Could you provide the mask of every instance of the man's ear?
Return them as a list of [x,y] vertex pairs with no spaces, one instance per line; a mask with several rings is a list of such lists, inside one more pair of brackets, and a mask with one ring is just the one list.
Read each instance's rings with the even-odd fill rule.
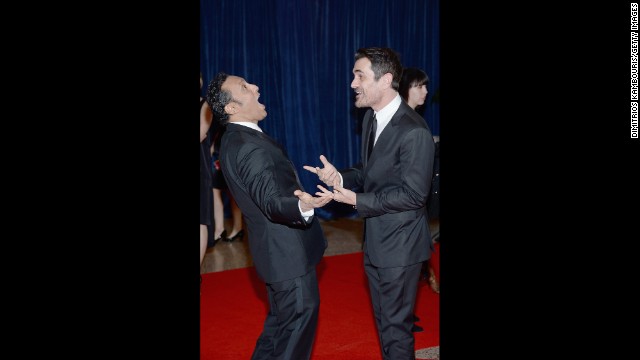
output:
[[232,101],[233,102],[229,102],[224,108],[226,113],[230,115],[231,115],[235,114],[238,110],[237,104],[236,103]]
[[383,80],[386,87],[391,87],[392,81],[393,79],[393,75],[390,73],[385,73],[382,77],[381,79]]

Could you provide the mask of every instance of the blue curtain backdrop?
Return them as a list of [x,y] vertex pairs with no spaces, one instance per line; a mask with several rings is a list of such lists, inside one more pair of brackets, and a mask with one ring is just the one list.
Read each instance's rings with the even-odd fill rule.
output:
[[[203,92],[211,78],[219,71],[241,76],[260,87],[261,99],[269,115],[258,124],[269,135],[284,145],[299,174],[306,191],[312,194],[316,192],[317,176],[302,169],[303,165],[320,166],[319,154],[323,154],[339,169],[353,165],[360,161],[361,121],[366,110],[354,107],[354,93],[350,86],[355,52],[358,48],[376,46],[393,48],[399,55],[403,66],[422,68],[430,76],[429,93],[423,115],[434,135],[439,135],[439,97],[434,97],[440,85],[439,42],[439,0],[201,0],[200,24],[201,34],[201,69],[204,81]],[[334,205],[324,209],[331,212],[341,209]]]

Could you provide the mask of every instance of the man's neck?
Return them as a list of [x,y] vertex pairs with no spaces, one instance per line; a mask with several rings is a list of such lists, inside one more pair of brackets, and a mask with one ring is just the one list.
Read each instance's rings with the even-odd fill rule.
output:
[[384,93],[382,99],[379,103],[374,106],[371,106],[373,110],[377,112],[384,108],[385,107],[396,97],[398,93],[395,89],[390,89]]

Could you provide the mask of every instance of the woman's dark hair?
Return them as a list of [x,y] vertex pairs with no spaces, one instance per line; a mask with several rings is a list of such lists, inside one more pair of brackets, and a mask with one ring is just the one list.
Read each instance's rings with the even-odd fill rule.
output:
[[406,103],[408,100],[409,88],[416,86],[428,85],[429,79],[426,73],[423,70],[413,67],[403,69],[398,91],[400,95]]

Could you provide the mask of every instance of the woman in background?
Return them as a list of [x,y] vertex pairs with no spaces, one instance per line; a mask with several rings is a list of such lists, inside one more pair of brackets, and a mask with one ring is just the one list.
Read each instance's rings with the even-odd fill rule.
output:
[[[421,113],[428,93],[427,86],[429,82],[429,78],[425,72],[418,68],[404,68],[399,86],[399,94],[407,104],[417,112]],[[429,260],[424,262],[422,272],[422,278],[427,279],[431,288],[435,293],[439,293],[439,285],[433,267],[429,264]],[[438,200],[434,198],[433,188],[427,205],[429,218],[432,221],[439,218],[438,204],[434,203]],[[434,141],[436,146],[436,150],[434,162],[434,177],[439,177],[439,136],[434,136]],[[439,238],[439,232],[435,232],[434,236],[431,237],[435,243]],[[431,185],[438,182],[439,178],[434,178]]]
[[[212,224],[212,217],[213,201],[211,195],[212,184],[211,157],[209,149],[211,145],[208,134],[212,121],[212,112],[209,107],[204,98],[200,95],[200,189],[200,262],[201,266],[206,252],[209,234],[209,228]],[[202,73],[200,75],[200,88],[202,88],[203,82]]]
[[[219,241],[232,242],[236,240],[242,241],[244,233],[243,229],[242,212],[228,190],[218,159],[219,156],[218,151],[221,139],[226,127],[219,125],[217,120],[212,131],[214,135],[210,150],[211,152],[213,176],[213,193],[214,215],[213,213],[214,223],[213,238],[214,244]],[[224,204],[222,196],[223,190],[228,198],[231,210],[232,220],[232,227],[231,232],[227,234],[224,221]]]

